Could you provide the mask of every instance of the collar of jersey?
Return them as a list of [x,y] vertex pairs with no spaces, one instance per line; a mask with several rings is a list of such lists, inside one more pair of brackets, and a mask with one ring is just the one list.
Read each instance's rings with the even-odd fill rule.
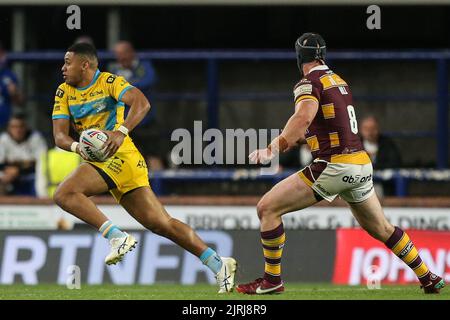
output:
[[94,84],[98,78],[100,74],[100,70],[98,69],[97,69],[92,80],[87,86],[79,88],[75,88],[78,90],[84,90],[88,88]]
[[310,73],[314,71],[321,70],[325,70],[329,69],[327,65],[318,65],[320,66],[316,66],[311,69],[310,69],[309,73]]

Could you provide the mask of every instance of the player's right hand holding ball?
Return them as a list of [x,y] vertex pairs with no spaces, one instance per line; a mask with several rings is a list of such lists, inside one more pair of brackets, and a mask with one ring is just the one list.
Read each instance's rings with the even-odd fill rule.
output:
[[103,147],[102,150],[104,153],[106,157],[110,157],[115,154],[120,147],[123,143],[125,136],[122,132],[118,131],[107,131],[105,130],[104,132],[108,137],[107,141],[105,142]]
[[83,150],[80,146],[80,144],[78,144],[76,148],[76,152],[86,161],[91,161],[87,155],[85,154]]

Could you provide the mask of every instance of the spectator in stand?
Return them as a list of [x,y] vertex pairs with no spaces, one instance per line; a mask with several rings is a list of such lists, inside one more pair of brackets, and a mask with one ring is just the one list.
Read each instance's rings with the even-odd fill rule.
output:
[[[116,58],[116,62],[111,67],[109,71],[114,74],[122,76],[130,82],[134,86],[142,91],[152,103],[152,108],[144,119],[133,132],[132,136],[136,141],[146,159],[149,166],[152,170],[159,170],[165,168],[164,161],[165,156],[163,149],[161,151],[159,122],[156,117],[155,108],[155,104],[150,100],[151,91],[157,80],[156,72],[150,60],[140,60],[137,56],[133,45],[128,41],[120,41],[114,46],[114,51]],[[128,106],[125,111],[128,112]]]
[[374,116],[370,116],[363,119],[361,123],[361,134],[364,148],[370,157],[375,169],[398,168],[401,167],[401,155],[396,145],[390,138],[385,136],[380,133],[379,124],[377,120]]
[[0,41],[0,130],[4,129],[10,117],[12,112],[13,106],[17,106],[21,105],[22,101],[22,96],[18,88],[18,81],[16,75],[8,68],[6,51],[3,47]]
[[[395,143],[389,138],[380,133],[379,124],[377,120],[374,116],[368,116],[362,120],[360,127],[360,132],[364,148],[370,157],[375,170],[388,169],[393,169],[401,167],[402,163],[401,159],[401,155]],[[395,195],[395,186],[393,181],[384,181],[381,183],[374,183],[375,190],[380,197],[387,195]]]
[[0,194],[23,195],[35,195],[34,185],[35,175],[35,165],[42,153],[47,151],[47,146],[44,138],[39,132],[33,131],[28,127],[23,114],[14,114],[8,122],[7,131],[0,135]]
[[125,77],[132,85],[138,88],[146,94],[149,94],[152,87],[156,82],[157,79],[155,70],[150,60],[140,60],[137,56],[133,45],[127,41],[120,41],[113,47],[117,62],[113,64],[110,71],[115,74]]

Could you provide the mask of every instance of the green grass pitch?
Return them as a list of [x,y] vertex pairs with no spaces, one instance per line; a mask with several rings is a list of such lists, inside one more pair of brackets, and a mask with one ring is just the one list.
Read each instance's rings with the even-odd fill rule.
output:
[[54,285],[38,285],[34,286],[20,285],[0,285],[0,300],[103,300],[194,300],[270,300],[274,299],[281,300],[398,300],[418,300],[431,299],[450,300],[450,288],[444,288],[439,295],[426,295],[420,290],[418,285],[399,286],[385,285],[377,290],[370,290],[362,286],[340,286],[329,284],[313,284],[287,283],[285,287],[285,293],[274,295],[261,295],[255,296],[243,295],[236,292],[219,296],[216,292],[216,287],[204,284],[191,286],[167,284],[122,286],[114,285],[90,285],[82,284],[80,289],[68,289],[64,286]]

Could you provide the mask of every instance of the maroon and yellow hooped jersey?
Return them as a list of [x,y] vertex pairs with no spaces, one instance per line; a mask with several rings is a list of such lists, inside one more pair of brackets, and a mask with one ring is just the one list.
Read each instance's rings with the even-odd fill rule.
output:
[[321,65],[313,68],[294,88],[294,100],[296,106],[301,100],[310,99],[317,101],[319,105],[319,109],[316,115],[308,129],[305,136],[312,153],[313,158],[336,163],[365,164],[370,163],[370,159],[364,149],[360,138],[358,134],[358,125],[352,99],[352,95],[348,84],[338,75],[331,70],[325,65]]

